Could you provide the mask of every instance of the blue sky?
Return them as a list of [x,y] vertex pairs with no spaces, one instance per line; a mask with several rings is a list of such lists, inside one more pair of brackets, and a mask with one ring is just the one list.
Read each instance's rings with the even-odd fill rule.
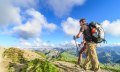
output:
[[[79,28],[78,20],[81,18],[86,18],[88,23],[92,21],[95,21],[101,23],[101,24],[105,30],[105,36],[108,43],[120,43],[120,8],[119,10],[120,4],[120,0],[64,0],[48,0],[50,1],[44,0],[35,0],[37,1],[32,0],[28,0],[24,1],[24,0],[19,1],[9,0],[5,0],[0,3],[0,8],[2,12],[1,11],[0,18],[0,23],[1,27],[0,28],[0,44],[1,46],[26,45],[30,46],[31,45],[35,46],[38,45],[38,46],[43,44],[46,45],[46,43],[50,42],[52,44],[59,44],[67,42],[67,43],[71,42],[73,35],[75,35],[78,31],[80,27]],[[78,39],[79,43],[81,40],[82,39]]]

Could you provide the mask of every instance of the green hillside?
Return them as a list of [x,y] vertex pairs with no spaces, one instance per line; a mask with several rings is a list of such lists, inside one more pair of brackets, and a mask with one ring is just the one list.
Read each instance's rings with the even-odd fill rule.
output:
[[[69,52],[70,51],[65,51],[61,53],[58,54],[60,55],[53,57],[50,57],[50,56],[52,53],[56,54],[57,53],[53,51],[46,54],[46,55],[38,51],[23,50],[16,48],[0,48],[0,72],[80,72],[84,71],[80,66],[76,66],[77,57]],[[101,72],[120,72],[120,65],[118,64],[101,64],[101,68],[102,68]],[[94,72],[89,70],[87,71],[85,72]],[[49,56],[51,59],[48,62]],[[83,60],[84,62],[84,59]]]
[[[120,64],[118,63],[119,64],[115,63],[108,63],[104,64],[100,63],[101,70],[102,69],[103,69],[113,72],[120,72]],[[77,59],[77,57],[73,55],[66,51],[66,52],[61,53],[59,57],[58,56],[58,60],[60,60],[69,62],[76,63]],[[84,58],[83,61],[81,62],[84,62]]]
[[53,64],[45,59],[44,54],[39,53],[38,55],[38,53],[26,50],[21,50],[17,48],[8,48],[10,49],[5,49],[4,53],[3,51],[3,55],[4,61],[3,59],[4,64],[7,64],[6,72],[58,72],[58,68]]
[[67,52],[62,52],[64,53],[61,53],[57,59],[57,60],[69,62],[75,63],[77,59],[77,57],[73,55],[71,55],[71,54]]

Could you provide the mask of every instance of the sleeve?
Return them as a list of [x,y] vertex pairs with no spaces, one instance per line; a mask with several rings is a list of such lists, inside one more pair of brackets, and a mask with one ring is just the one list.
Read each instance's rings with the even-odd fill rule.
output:
[[83,32],[84,31],[84,27],[82,26],[81,25],[80,32]]

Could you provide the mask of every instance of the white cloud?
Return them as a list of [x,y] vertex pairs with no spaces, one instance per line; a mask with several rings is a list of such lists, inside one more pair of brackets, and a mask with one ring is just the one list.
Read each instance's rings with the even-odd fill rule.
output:
[[37,37],[39,37],[43,27],[47,29],[52,31],[56,29],[57,26],[56,25],[52,23],[48,23],[45,17],[43,16],[45,15],[43,15],[39,12],[33,9],[28,9],[26,12],[27,15],[32,16],[32,18],[28,19],[26,23],[24,24],[19,25],[14,27],[13,29],[13,33],[18,35],[16,36],[19,37],[26,39]]
[[48,0],[48,5],[51,7],[55,14],[56,15],[60,17],[65,15],[69,14],[69,13],[72,9],[74,6],[79,6],[83,4],[85,4],[83,3],[87,0]]
[[70,17],[68,17],[67,20],[61,23],[62,25],[63,30],[66,34],[71,35],[72,35],[72,36],[77,34],[78,33],[80,28],[79,21]]
[[36,7],[37,3],[39,0],[1,0],[0,5],[0,10],[1,8],[0,13],[0,27],[2,28],[6,28],[7,27],[16,25],[21,24],[22,20],[22,17],[20,13],[21,13],[21,9],[27,9],[31,7],[34,8]]
[[51,41],[45,42],[40,39],[41,38],[36,38],[33,42],[33,46],[40,47],[54,47],[55,45],[51,43],[49,42]]
[[[63,48],[68,48],[75,47],[77,43],[78,44],[80,43],[78,42],[75,43],[75,40],[70,40],[72,41],[65,41],[59,44],[58,43],[58,47]],[[57,45],[56,44],[56,46],[57,46]]]
[[22,39],[23,38],[19,39],[19,43],[13,46],[24,49],[25,48],[32,47],[32,45],[29,41],[28,43],[28,40]]
[[114,36],[120,36],[120,19],[119,19],[117,20],[116,20],[112,22],[111,22],[107,20],[104,21],[103,20],[102,25],[105,30],[105,32]]
[[31,40],[21,39],[20,39],[18,44],[14,45],[17,47],[22,48],[57,48],[55,47],[62,48],[71,48],[76,46],[76,43],[79,44],[79,42],[74,43],[76,42],[74,40],[61,42],[62,43],[56,44],[52,43],[49,41],[46,42],[41,40],[40,38],[36,38],[30,41]]
[[18,7],[14,7],[9,0],[2,0],[0,3],[0,10],[1,8],[0,13],[0,27],[3,28],[4,28],[9,25],[14,24],[21,24],[21,22],[20,9]]
[[14,46],[21,48],[52,48],[56,46],[52,43],[48,42],[45,42],[43,41],[39,38],[35,38],[35,39],[31,41],[29,40],[24,39],[20,39],[18,44]]
[[46,28],[50,31],[54,31],[57,27],[54,23],[50,23],[48,24],[44,24],[45,29]]
[[18,6],[24,8],[31,8],[32,6],[32,8],[37,6],[37,3],[40,1],[38,0],[10,0],[8,1],[12,1],[10,2],[16,6]]
[[[41,41],[38,39],[36,38],[40,37],[43,27],[46,31],[47,30],[51,32],[54,31],[57,27],[54,23],[50,23],[47,21],[45,16],[40,13],[40,12],[35,10],[37,7],[39,0],[2,0],[0,3],[0,10],[1,8],[0,13],[0,33],[8,35],[8,34],[19,38],[17,39],[20,39],[20,44],[17,46],[28,46],[30,47],[34,45],[38,46],[41,45],[49,45],[45,42]],[[33,39],[31,38],[37,39],[30,42],[29,39]],[[51,44],[52,46],[54,45],[52,44]]]
[[107,47],[107,48],[111,47],[120,46],[120,45],[119,41],[118,43],[102,43],[97,46],[100,47]]

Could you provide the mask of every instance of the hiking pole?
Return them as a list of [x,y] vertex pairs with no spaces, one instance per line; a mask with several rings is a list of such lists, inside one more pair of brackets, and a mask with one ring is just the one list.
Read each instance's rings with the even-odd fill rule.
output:
[[[73,38],[75,42],[76,48],[77,48],[76,51],[76,53],[77,51],[76,56],[78,56],[78,49],[77,45],[76,38],[74,35]],[[76,62],[75,67],[77,67],[77,63]]]
[[77,49],[76,50],[77,54],[76,52],[77,57],[79,53],[78,52],[78,48],[76,40],[76,37],[74,35],[74,39],[76,46]]
[[[78,49],[79,47],[76,40],[76,37],[74,35],[74,39],[76,46],[77,49],[76,50],[77,54],[76,52],[76,57],[77,55],[79,59],[79,53]],[[75,67],[79,66],[78,65],[78,62],[76,62]]]

